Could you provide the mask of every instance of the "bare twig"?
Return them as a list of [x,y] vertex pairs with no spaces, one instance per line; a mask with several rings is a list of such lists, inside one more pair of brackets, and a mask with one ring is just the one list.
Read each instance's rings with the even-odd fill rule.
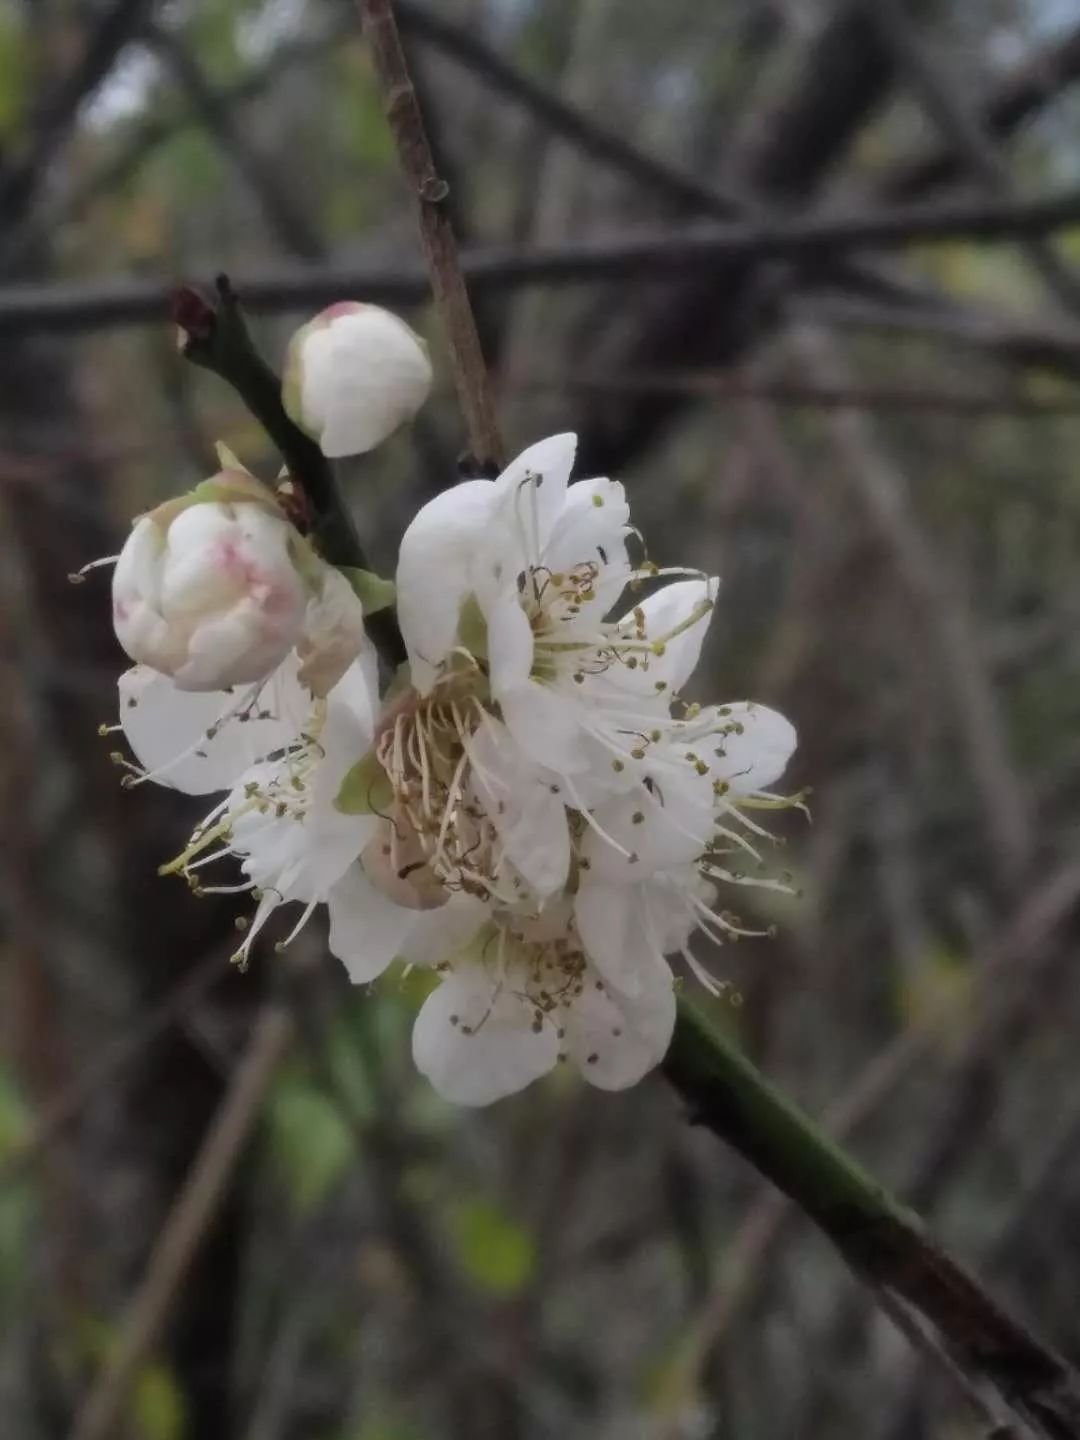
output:
[[70,1440],[104,1440],[115,1434],[131,1386],[140,1365],[158,1338],[185,1274],[245,1147],[265,1094],[293,1038],[294,1027],[290,1012],[278,1002],[270,1002],[257,1018],[247,1048],[235,1072],[218,1113],[158,1239],[142,1283],[121,1320],[118,1342],[74,1424]]
[[[921,39],[907,10],[896,0],[866,0],[867,8],[886,44],[890,46],[921,100],[923,108],[940,133],[943,142],[951,148],[983,190],[990,196],[1007,196],[1014,191],[1009,167],[993,147],[979,118],[968,112],[953,77],[947,74],[940,60]],[[1080,286],[1067,264],[1045,239],[1033,236],[1022,240],[1023,248],[1050,293],[1075,313],[1080,306]]]
[[[1059,36],[1054,37],[999,79],[977,109],[976,121],[983,133],[993,139],[1004,139],[1080,77],[1080,24],[1075,24]],[[934,141],[920,153],[892,169],[877,192],[884,200],[908,201],[956,179],[965,169],[964,157],[951,144]]]
[[1003,1417],[1002,1410],[949,1354],[947,1349],[929,1332],[916,1313],[886,1287],[874,1285],[872,1289],[878,1305],[902,1334],[916,1354],[921,1355],[953,1385],[965,1398],[974,1416],[981,1420],[995,1440],[1020,1440],[1018,1433]]
[[[17,268],[40,245],[69,221],[78,218],[93,199],[121,188],[159,148],[198,122],[190,109],[179,109],[142,118],[125,132],[125,142],[97,164],[91,164],[72,177],[57,197],[42,198],[16,229],[0,237],[0,265],[6,270]],[[230,114],[263,95],[289,70],[319,57],[336,42],[350,17],[334,21],[326,32],[281,44],[266,60],[235,83],[217,91],[218,101]]]
[[448,187],[436,171],[416,93],[409,74],[394,15],[392,0],[357,0],[364,32],[369,42],[389,124],[395,140],[402,171],[412,191],[417,210],[419,229],[436,303],[445,328],[453,360],[453,371],[472,453],[480,464],[500,465],[503,455],[486,368],[450,221],[444,207]]
[[[617,237],[596,237],[570,245],[517,249],[486,248],[462,254],[460,270],[477,289],[508,289],[527,284],[576,284],[685,274],[692,269],[708,270],[732,262],[833,255],[847,249],[898,249],[916,242],[995,241],[1048,232],[1080,222],[1080,190],[1071,190],[1028,202],[958,202],[846,217],[781,218],[746,224],[703,224]],[[171,289],[159,284],[120,279],[90,284],[0,287],[0,333],[63,331],[161,320]],[[329,264],[250,275],[241,284],[246,309],[275,313],[339,298],[344,293],[361,293],[371,300],[408,305],[422,301],[430,286],[426,270],[415,267]],[[1077,343],[1067,330],[1060,335],[1061,344]]]
[[21,163],[0,177],[0,213],[6,221],[25,210],[46,170],[68,137],[82,106],[109,72],[121,51],[133,37],[145,15],[151,8],[152,0],[115,0],[104,12],[86,43],[78,62],[62,80],[40,108],[30,149]]
[[228,99],[214,88],[180,36],[164,26],[151,24],[144,31],[146,38],[165,62],[187,94],[194,109],[210,134],[229,157],[257,199],[269,224],[281,239],[285,248],[299,259],[314,261],[323,258],[325,251],[318,234],[301,207],[294,203],[284,183],[289,171],[268,163],[256,149],[241,126],[234,120],[232,107]]

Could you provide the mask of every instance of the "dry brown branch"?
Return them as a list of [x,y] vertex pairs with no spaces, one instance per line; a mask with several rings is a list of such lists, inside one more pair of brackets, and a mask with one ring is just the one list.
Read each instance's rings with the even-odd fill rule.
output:
[[[969,112],[962,99],[954,76],[948,74],[938,56],[921,40],[909,12],[896,0],[868,0],[867,8],[886,44],[890,46],[929,118],[937,128],[943,142],[958,157],[986,195],[1009,196],[1014,188],[1008,165],[996,151],[978,117]],[[1080,308],[1080,288],[1072,271],[1047,240],[1035,236],[1021,241],[1025,253],[1052,296],[1074,313]]]
[[[702,223],[664,230],[643,227],[638,233],[594,237],[572,244],[524,249],[483,248],[462,254],[459,268],[474,288],[489,291],[516,289],[528,284],[563,285],[679,277],[694,272],[707,279],[733,262],[756,265],[775,259],[823,258],[856,249],[895,250],[920,242],[1012,240],[1021,235],[1047,233],[1080,222],[1080,191],[1072,189],[1033,201],[959,202],[868,214],[780,218],[735,224]],[[161,321],[174,286],[121,278],[103,282],[0,287],[0,333],[47,333]],[[330,261],[322,265],[249,274],[239,283],[247,310],[275,313],[329,302],[351,292],[382,303],[409,305],[418,303],[435,287],[424,268],[411,265],[364,265]],[[1057,351],[1075,363],[1078,335],[1061,326],[1037,336],[1049,357]],[[424,216],[439,206],[425,202]]]
[[445,328],[453,362],[452,367],[471,452],[481,466],[501,465],[503,455],[485,363],[450,220],[443,206],[449,191],[437,172],[416,95],[402,49],[391,0],[357,0],[364,32],[369,42],[389,124],[394,137],[402,172],[411,189],[435,301]]

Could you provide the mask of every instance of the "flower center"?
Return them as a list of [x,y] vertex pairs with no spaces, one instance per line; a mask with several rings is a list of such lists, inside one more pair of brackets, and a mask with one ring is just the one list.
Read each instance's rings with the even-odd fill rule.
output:
[[424,698],[413,697],[386,720],[375,744],[375,756],[387,778],[393,798],[389,820],[390,862],[399,878],[406,879],[411,871],[426,868],[447,891],[463,892],[483,899],[498,898],[498,832],[473,790],[471,752],[475,734],[486,713],[470,677],[454,677]]

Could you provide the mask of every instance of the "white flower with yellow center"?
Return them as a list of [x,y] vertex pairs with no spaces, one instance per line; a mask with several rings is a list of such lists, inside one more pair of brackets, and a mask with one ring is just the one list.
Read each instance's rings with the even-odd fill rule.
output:
[[412,687],[383,729],[373,758],[388,783],[390,801],[411,830],[440,883],[508,906],[561,893],[569,872],[568,807],[587,815],[602,798],[631,787],[653,734],[658,742],[667,729],[675,679],[694,666],[713,601],[716,584],[701,577],[673,585],[609,620],[621,594],[657,576],[655,566],[633,567],[628,559],[629,513],[621,485],[601,478],[568,484],[576,440],[565,434],[530,447],[495,481],[465,481],[423,507],[403,537],[397,574],[399,616],[409,656]]
[[670,728],[661,744],[648,746],[640,785],[596,807],[589,826],[580,826],[574,911],[575,926],[594,965],[608,983],[634,995],[640,976],[666,955],[680,953],[694,973],[714,994],[719,988],[689,950],[690,938],[699,930],[718,943],[752,932],[723,903],[734,886],[789,892],[788,879],[768,875],[762,847],[772,839],[754,817],[756,812],[801,804],[799,798],[779,797],[769,789],[782,775],[796,744],[795,730],[783,716],[767,707],[742,702],[696,710]]
[[[372,666],[353,665],[325,699],[315,700],[299,733],[279,754],[248,767],[227,795],[200,823],[183,853],[161,870],[183,876],[197,893],[252,894],[258,902],[235,960],[246,965],[256,938],[278,905],[298,903],[304,908],[285,945],[298,933],[319,903],[327,904],[331,951],[342,960],[354,982],[374,980],[398,954],[417,963],[431,963],[462,929],[479,924],[468,900],[449,908],[449,895],[425,893],[415,884],[383,884],[387,826],[376,815],[346,815],[333,802],[357,755],[370,747],[374,730],[375,678]],[[207,868],[229,859],[239,861],[243,880],[223,885],[206,884]]]
[[557,902],[537,918],[494,917],[438,963],[443,979],[422,1005],[413,1033],[413,1055],[418,1068],[447,1100],[463,1105],[483,1105],[522,1089],[552,1069],[560,1059],[571,1060],[590,1083],[609,1091],[633,1085],[661,1060],[669,1044],[676,1016],[671,973],[662,961],[643,969],[633,997],[610,987],[591,962],[572,926],[566,902]]

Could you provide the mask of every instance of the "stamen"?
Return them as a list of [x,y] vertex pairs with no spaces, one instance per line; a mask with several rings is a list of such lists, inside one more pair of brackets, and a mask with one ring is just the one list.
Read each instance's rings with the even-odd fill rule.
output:
[[87,563],[77,571],[68,574],[68,581],[72,584],[80,584],[84,582],[89,572],[101,567],[114,565],[119,561],[120,555],[100,558]]

